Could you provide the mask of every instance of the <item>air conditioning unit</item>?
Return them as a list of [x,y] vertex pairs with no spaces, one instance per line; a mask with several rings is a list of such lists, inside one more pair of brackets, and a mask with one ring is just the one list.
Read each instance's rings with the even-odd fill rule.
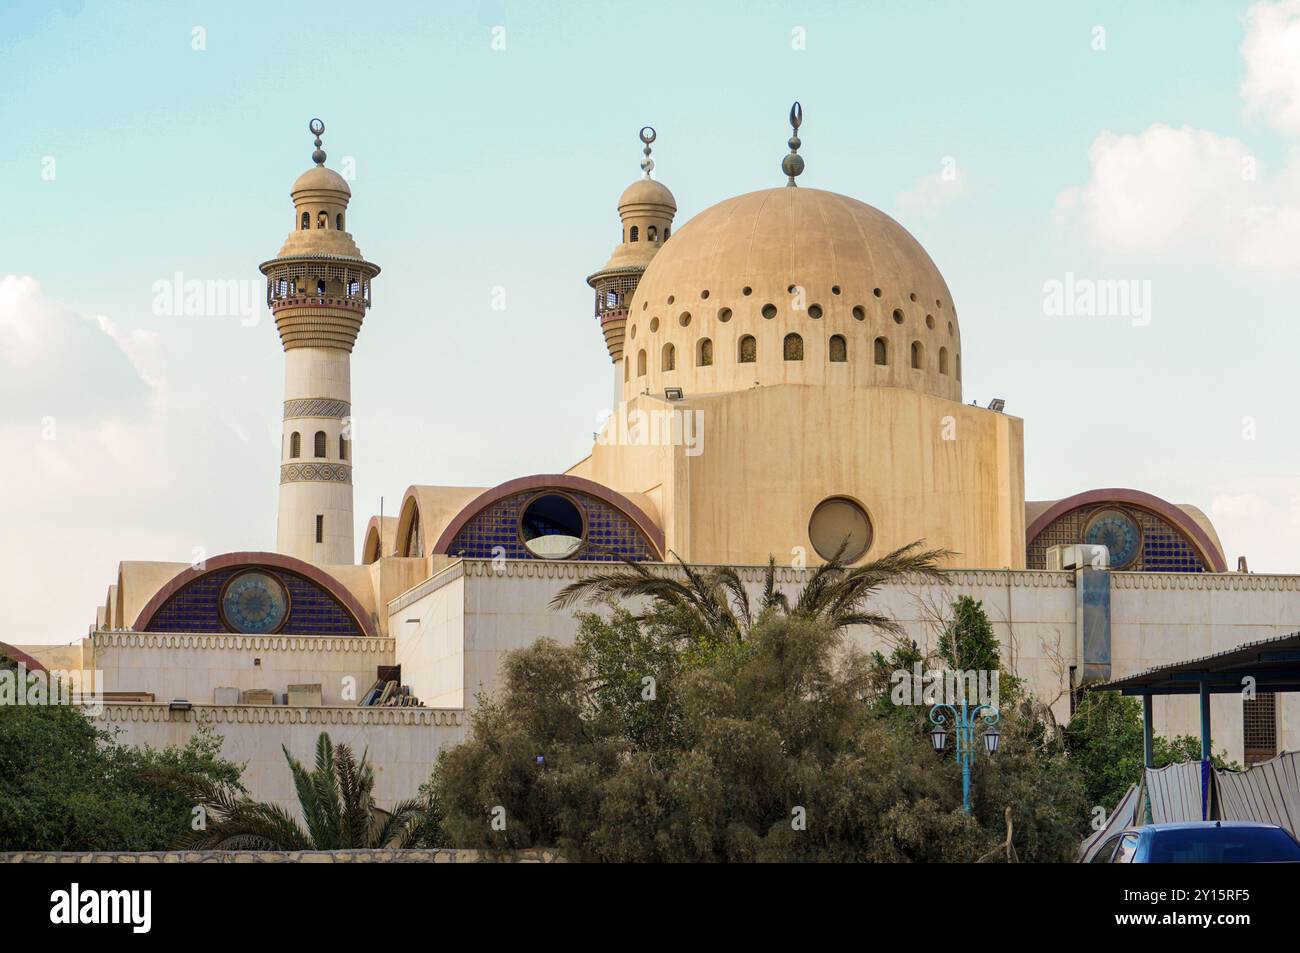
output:
[[1101,569],[1109,569],[1109,552],[1107,546],[1094,544],[1069,544],[1049,547],[1046,552],[1046,569],[1058,571],[1069,571],[1086,568]]

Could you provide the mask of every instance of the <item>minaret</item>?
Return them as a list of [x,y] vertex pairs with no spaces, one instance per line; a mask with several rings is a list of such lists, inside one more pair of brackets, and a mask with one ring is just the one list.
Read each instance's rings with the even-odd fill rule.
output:
[[623,347],[629,307],[638,282],[650,261],[670,235],[673,219],[677,209],[674,197],[668,188],[650,177],[655,165],[651,155],[651,144],[656,140],[656,131],[647,125],[640,130],[639,137],[643,144],[642,177],[627,188],[619,199],[618,210],[622,223],[621,241],[603,268],[586,279],[595,292],[595,315],[600,324],[611,359],[615,366],[614,391],[615,408],[622,398],[623,383],[630,376],[624,362]]
[[324,166],[326,155],[321,148],[324,123],[314,118],[309,127],[315,137],[314,166],[298,178],[290,191],[295,210],[292,230],[275,258],[259,265],[267,280],[267,299],[285,351],[285,380],[277,535],[277,551],[319,565],[354,564],[352,465],[354,461],[351,421],[350,355],[371,299],[371,280],[381,269],[363,258],[345,225],[350,189],[343,177]]

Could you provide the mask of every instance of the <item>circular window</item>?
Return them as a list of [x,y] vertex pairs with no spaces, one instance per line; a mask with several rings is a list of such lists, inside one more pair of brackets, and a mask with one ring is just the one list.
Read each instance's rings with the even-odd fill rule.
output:
[[843,497],[832,497],[820,503],[814,510],[809,523],[809,537],[815,551],[824,559],[830,560],[843,548],[840,558],[843,563],[852,563],[861,558],[871,546],[873,538],[872,524],[865,510],[855,502]]
[[667,304],[672,305],[675,300],[675,296],[670,294],[667,298]]
[[852,311],[853,316],[856,320],[861,321],[865,320],[866,314],[865,309],[859,305],[853,308]]
[[896,323],[901,324],[903,323],[905,319],[904,314],[901,309],[895,309],[893,312],[893,319]]
[[909,293],[909,299],[913,302],[917,302],[917,296],[915,292]]
[[650,330],[652,333],[657,331],[659,327],[659,320],[657,316],[652,319],[650,325]]
[[545,493],[536,497],[527,505],[520,519],[519,534],[524,545],[532,555],[547,559],[563,559],[572,555],[582,546],[584,531],[584,520],[581,512],[575,503],[566,496],[556,493]]
[[279,632],[287,620],[290,606],[289,592],[278,577],[260,570],[250,570],[236,574],[225,584],[218,604],[222,621],[231,632],[253,634],[269,634]]
[[874,296],[878,298],[882,296],[882,289],[877,287],[873,289]]
[[689,325],[691,321],[691,316],[690,312],[682,312],[679,316],[679,323],[683,328]]
[[708,299],[710,293],[708,289],[703,289],[700,294],[701,299]]
[[717,316],[718,322],[726,323],[732,318],[732,309],[724,307],[718,311]]
[[1083,533],[1083,541],[1089,544],[1106,546],[1109,552],[1110,568],[1115,569],[1126,567],[1135,561],[1142,548],[1142,535],[1140,526],[1128,513],[1117,509],[1102,509],[1090,518]]
[[777,309],[775,305],[769,303],[764,305],[761,312],[763,317],[770,320],[776,317],[777,313]]
[[742,295],[748,296],[752,294],[752,288],[746,285],[742,290]]
[[841,294],[841,289],[839,285],[834,285],[831,290],[833,295],[837,295],[837,296]]
[[823,310],[820,304],[813,304],[809,306],[808,311],[809,317],[813,319],[820,319],[823,315]]
[[634,323],[631,327],[629,336],[631,339],[635,339],[637,331],[637,327]]
[[927,328],[931,330],[935,329],[935,320],[932,314],[927,314],[925,320]]

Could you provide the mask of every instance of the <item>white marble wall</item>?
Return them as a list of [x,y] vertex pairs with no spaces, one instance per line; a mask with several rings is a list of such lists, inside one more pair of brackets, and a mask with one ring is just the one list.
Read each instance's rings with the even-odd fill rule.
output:
[[274,802],[298,815],[298,806],[291,775],[281,746],[285,745],[298,760],[310,766],[319,734],[325,730],[333,742],[350,744],[358,756],[367,751],[376,776],[376,799],[382,807],[415,796],[441,749],[463,740],[466,720],[462,712],[432,709],[356,708],[291,708],[284,706],[196,706],[191,712],[172,712],[163,704],[147,705],[107,705],[96,722],[109,731],[117,730],[121,743],[159,747],[185,744],[200,724],[208,724],[223,737],[222,756],[245,765],[243,781],[256,799]]
[[[216,687],[264,688],[282,696],[289,684],[320,683],[324,705],[354,705],[375,680],[377,666],[392,664],[395,647],[394,639],[279,635],[269,636],[182,634],[113,631],[93,633],[93,667],[103,672],[105,691],[151,691],[159,703],[183,697],[194,704],[213,704]],[[349,678],[355,694],[348,698]]]
[[[389,604],[390,624],[396,627],[405,681],[428,686],[427,697],[445,705],[472,704],[475,692],[500,690],[499,665],[502,654],[546,636],[570,644],[578,630],[571,611],[550,610],[552,596],[582,574],[598,569],[591,564],[529,561],[496,563],[467,559]],[[1300,577],[1116,573],[1112,575],[1112,675],[1117,678],[1156,665],[1189,659],[1300,629]],[[937,639],[936,616],[959,595],[968,594],[982,601],[1009,662],[1063,723],[1069,718],[1068,673],[1075,660],[1076,605],[1073,573],[1018,570],[953,570],[943,583],[915,582],[882,588],[873,603],[899,620],[920,645],[933,647]],[[1240,761],[1243,756],[1240,697],[1224,695],[1211,702],[1215,748]],[[1156,727],[1161,734],[1199,734],[1199,714],[1195,698],[1161,698],[1156,701]],[[1279,695],[1279,749],[1300,748],[1300,701]],[[875,632],[851,630],[849,639],[866,648],[888,650],[887,641]],[[802,571],[781,569],[781,586],[792,593],[801,585]],[[761,569],[742,571],[752,593],[761,585]],[[456,694],[458,679],[464,686],[463,702]]]

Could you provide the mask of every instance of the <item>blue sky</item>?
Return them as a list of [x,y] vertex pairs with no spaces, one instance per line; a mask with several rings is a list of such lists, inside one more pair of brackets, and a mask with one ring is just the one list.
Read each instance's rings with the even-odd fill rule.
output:
[[[1211,511],[1231,561],[1244,552],[1255,570],[1299,572],[1300,470],[1294,400],[1296,266],[1300,265],[1300,83],[1286,66],[1300,50],[1297,3],[1240,3],[686,3],[87,3],[7,3],[0,12],[0,175],[6,223],[0,237],[0,325],[0,446],[9,456],[4,570],[41,598],[4,621],[34,630],[26,643],[78,636],[122,559],[190,560],[193,550],[273,549],[283,355],[271,321],[154,315],[153,282],[172,277],[254,280],[290,229],[289,185],[309,164],[308,118],[323,117],[330,163],[356,162],[349,227],[365,255],[383,267],[353,361],[358,525],[413,483],[491,485],[520,474],[562,470],[586,454],[612,373],[583,278],[604,263],[618,234],[616,196],[638,173],[638,127],[655,124],[657,174],[677,195],[679,222],[729,195],[780,184],[790,101],[803,101],[804,185],[846,193],[894,214],[926,247],[949,281],[962,325],[965,399],[1001,398],[1025,421],[1027,497],[1048,499],[1099,486],[1131,486]],[[1044,284],[1068,275],[1151,283],[1151,321],[1044,315]],[[507,308],[492,310],[493,288],[505,288]],[[934,179],[948,158],[957,180]]]

